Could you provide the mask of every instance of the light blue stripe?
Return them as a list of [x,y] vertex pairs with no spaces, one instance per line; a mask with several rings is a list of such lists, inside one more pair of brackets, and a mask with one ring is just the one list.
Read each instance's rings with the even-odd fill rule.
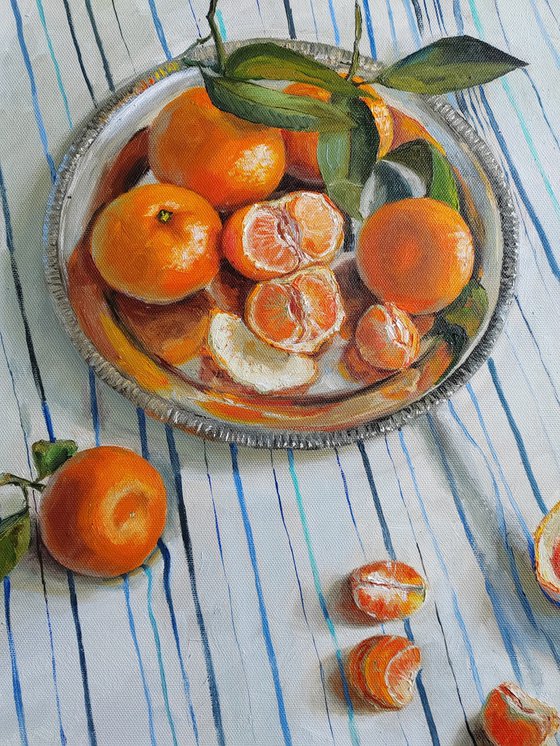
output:
[[55,71],[58,87],[62,97],[66,115],[69,126],[72,130],[73,126],[73,123],[69,107],[66,91],[63,83],[59,65],[55,54],[51,38],[49,33],[43,6],[41,0],[36,0],[36,4],[38,9],[40,19],[45,35],[50,55]]
[[302,497],[296,472],[293,450],[289,448],[287,452],[290,473],[294,489],[300,519],[302,526],[315,588],[321,609],[335,649],[335,655],[342,685],[344,697],[347,705],[349,732],[352,743],[356,746],[361,743],[356,727],[354,709],[350,695],[349,686],[344,667],[342,655],[335,628],[331,618],[321,585],[319,572],[314,553]]
[[169,48],[163,27],[156,6],[155,0],[148,0],[149,5],[155,29],[159,40],[167,60],[172,59],[172,54]]
[[219,29],[224,41],[227,40],[227,32],[222,13],[220,9],[216,9],[216,20],[218,24]]
[[247,509],[244,492],[238,465],[237,446],[231,443],[230,451],[234,481],[252,567],[265,645],[271,671],[276,698],[279,718],[284,740],[287,746],[291,746],[292,738],[287,718],[275,651],[272,641],[269,623],[260,577],[253,534]]
[[147,579],[147,604],[148,614],[153,634],[157,657],[163,698],[166,714],[170,729],[174,746],[178,745],[175,726],[170,706],[167,683],[163,659],[160,636],[153,606],[153,577],[151,568],[147,565],[143,565],[143,569]]
[[6,629],[11,665],[11,670],[13,694],[21,742],[23,746],[28,746],[28,741],[21,687],[15,645],[12,632],[11,621],[11,608],[10,604],[11,592],[11,584],[9,576],[6,576],[3,581],[4,595],[4,605]]

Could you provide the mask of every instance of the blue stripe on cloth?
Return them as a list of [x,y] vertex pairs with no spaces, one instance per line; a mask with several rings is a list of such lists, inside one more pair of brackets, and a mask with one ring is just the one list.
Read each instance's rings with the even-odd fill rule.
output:
[[248,512],[242,483],[238,465],[238,453],[236,444],[231,444],[230,449],[233,477],[244,528],[254,579],[264,640],[272,676],[276,699],[279,718],[284,740],[287,746],[292,745],[292,738],[287,717],[275,651],[273,645],[260,577],[253,534]]
[[[371,56],[373,59],[377,59],[377,51],[376,47],[373,23],[369,1],[370,0],[362,0],[363,2],[364,11],[366,23],[366,27],[370,49]],[[336,20],[333,16],[333,29],[336,28],[335,37],[338,31],[337,26],[335,28]]]
[[119,33],[121,39],[125,48],[132,68],[136,73],[136,68],[135,68],[129,48],[124,35],[119,15],[116,7],[115,0],[111,0],[113,12]]
[[296,34],[294,20],[290,0],[283,0],[284,8],[287,24],[289,37],[292,39],[296,39]]
[[63,0],[63,3],[72,40],[77,57],[82,76],[87,88],[91,99],[95,106],[97,106],[97,101],[94,92],[93,87],[86,70],[76,33],[70,6],[68,0]]
[[16,25],[17,38],[25,65],[29,82],[34,113],[44,154],[49,167],[52,180],[56,175],[56,170],[52,156],[49,149],[48,139],[38,100],[38,95],[35,78],[29,54],[24,35],[22,17],[18,5],[17,0],[10,0],[11,5]]
[[43,4],[41,0],[36,0],[36,3],[39,14],[41,24],[43,28],[49,51],[50,56],[54,67],[58,87],[61,94],[66,115],[69,126],[72,130],[73,124],[66,92],[63,82],[59,65],[48,29]]
[[195,613],[202,643],[213,717],[216,734],[219,746],[225,746],[225,737],[223,727],[219,694],[206,626],[199,598],[194,560],[192,543],[184,498],[180,465],[174,435],[170,426],[166,425],[165,430],[171,467],[173,472],[176,494],[181,534],[187,562],[191,592],[195,609]]
[[354,530],[362,551],[362,553],[365,557],[365,550],[362,538],[358,528],[352,504],[350,498],[347,480],[345,473],[343,469],[338,448],[334,448],[337,463],[341,477],[345,498],[349,511]]
[[123,575],[123,588],[125,600],[128,622],[142,683],[145,700],[147,705],[148,725],[151,744],[155,746],[156,742],[153,715],[153,708],[149,689],[146,677],[141,653],[137,636],[134,617],[130,600],[130,592],[128,575]]
[[153,605],[153,576],[151,568],[147,565],[143,565],[143,569],[147,579],[147,606],[149,619],[152,630],[156,652],[162,691],[167,720],[169,725],[174,746],[178,744],[175,725],[170,705],[169,699],[168,690],[159,631]]
[[156,6],[155,0],[148,0],[148,2],[153,21],[154,26],[162,48],[167,60],[171,60],[173,56],[170,50]]
[[311,637],[313,646],[318,663],[326,714],[332,741],[334,742],[334,735],[328,702],[326,678],[323,664],[321,660],[317,646],[316,639],[309,621],[304,599],[302,586],[297,566],[293,545],[286,521],[282,502],[279,487],[272,451],[270,452],[272,472],[282,525],[287,539],[298,590],[303,617]]
[[89,367],[88,369],[89,379],[90,401],[90,409],[92,418],[92,422],[94,430],[95,445],[100,446],[100,430],[99,413],[97,393],[96,380],[93,368]]
[[335,627],[331,618],[321,584],[319,571],[314,553],[302,496],[296,472],[293,450],[288,448],[287,454],[290,474],[295,493],[298,510],[302,526],[315,588],[321,610],[335,649],[335,655],[347,708],[349,729],[350,736],[352,743],[356,745],[360,744],[360,740],[356,726],[354,709],[350,693],[348,680],[346,676],[342,655]]
[[497,371],[493,358],[489,358],[488,363],[488,368],[495,388],[509,425],[517,445],[518,451],[525,471],[536,501],[543,515],[547,513],[548,509],[544,501],[534,473],[531,465],[524,441],[509,404],[506,399]]
[[85,5],[92,29],[97,47],[101,58],[106,80],[110,91],[115,92],[115,86],[109,64],[95,18],[92,7],[91,0],[85,0]]
[[454,615],[458,624],[468,657],[470,668],[480,701],[484,702],[485,694],[480,679],[473,648],[463,615],[461,614],[457,593],[453,585],[438,541],[432,528],[420,490],[415,470],[411,456],[405,441],[403,433],[400,429],[399,434],[400,444],[406,459],[415,492],[425,524],[428,530],[437,559],[448,584],[452,597]]
[[23,746],[28,746],[28,737],[26,728],[25,717],[22,695],[15,645],[12,632],[11,619],[11,608],[10,604],[11,592],[11,583],[10,579],[7,575],[3,581],[5,621],[11,665],[11,671],[13,694],[21,742]]
[[[394,546],[383,510],[381,504],[372,471],[371,464],[364,445],[363,441],[358,441],[358,449],[360,453],[378,519],[382,532],[385,549],[391,560],[396,561],[396,555]],[[439,736],[428,699],[427,695],[420,673],[417,678],[419,695],[432,742],[435,746],[439,746],[440,742]],[[410,640],[414,640],[411,628],[407,620],[405,623],[405,630]]]

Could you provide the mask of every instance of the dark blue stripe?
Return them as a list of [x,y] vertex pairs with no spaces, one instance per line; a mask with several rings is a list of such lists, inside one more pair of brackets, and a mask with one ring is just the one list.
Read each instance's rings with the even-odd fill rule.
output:
[[187,562],[190,584],[198,627],[200,632],[204,655],[214,724],[219,745],[224,746],[225,740],[217,682],[209,644],[207,631],[200,603],[197,585],[192,543],[184,499],[180,465],[173,432],[170,426],[166,425],[165,429],[169,455],[174,478],[181,533]]
[[[377,58],[377,53],[374,32],[374,30],[369,0],[363,0],[363,4],[366,23],[366,27],[370,49],[371,57],[376,60]],[[336,28],[335,37],[338,30]],[[334,20],[333,23],[337,23]]]
[[100,446],[100,431],[99,416],[97,392],[95,373],[90,366],[88,370],[89,374],[90,404],[91,415],[94,429],[95,445]]
[[283,0],[284,8],[287,24],[289,36],[292,40],[296,38],[296,33],[293,15],[290,0]]
[[458,33],[460,35],[464,35],[464,22],[462,16],[460,0],[453,0],[453,11]]
[[363,553],[365,557],[365,550],[361,536],[358,528],[349,494],[348,486],[346,476],[341,463],[338,449],[334,448],[335,452],[336,458],[342,481],[345,498],[349,511],[352,522],[354,527],[355,533]]
[[115,91],[114,81],[111,73],[108,61],[101,38],[97,25],[90,0],[85,0],[85,5],[95,39],[100,55],[107,83],[111,92]]
[[77,642],[80,666],[88,732],[90,746],[97,746],[97,740],[95,727],[93,718],[87,666],[78,609],[78,605],[74,577],[71,572],[67,570],[67,579],[70,597],[70,601]]
[[25,721],[25,716],[16,653],[11,624],[11,614],[10,603],[11,585],[10,578],[6,576],[3,583],[4,591],[5,621],[11,664],[11,670],[13,693],[21,742],[24,746],[28,746],[28,739]]
[[136,71],[129,48],[124,35],[118,12],[117,12],[115,0],[111,0],[112,7],[120,37],[125,47],[129,60],[134,71]]
[[131,608],[129,582],[128,575],[123,575],[123,587],[126,604],[126,609],[130,631],[137,660],[147,707],[148,717],[148,724],[151,744],[153,746],[157,743],[155,735],[153,716],[153,709],[150,695],[137,636],[135,625],[134,616]]
[[32,102],[35,118],[37,122],[40,137],[43,149],[50,171],[53,181],[56,175],[56,170],[52,156],[49,150],[47,134],[41,112],[39,107],[36,83],[29,54],[25,40],[23,30],[23,26],[21,14],[16,0],[10,0],[15,21],[18,40],[26,68],[30,86]]
[[148,445],[146,423],[146,416],[144,410],[140,408],[136,408],[137,415],[139,434],[141,446],[141,450],[142,456],[147,460],[151,459],[150,458],[149,448]]
[[148,0],[149,5],[155,29],[159,40],[167,60],[172,59],[172,54],[169,48],[162,24],[156,7],[155,0]]
[[543,515],[547,513],[548,509],[544,501],[534,473],[532,469],[523,438],[505,396],[496,368],[493,358],[489,358],[488,363],[488,368],[499,399],[508,421],[510,428],[515,439],[521,460],[536,501]]
[[79,66],[85,83],[93,103],[97,107],[97,102],[92,85],[87,73],[78,41],[68,0],[63,0],[66,15],[70,33],[77,57]]
[[544,360],[540,347],[533,330],[528,320],[517,296],[515,296],[515,301],[527,329],[536,348],[539,359],[553,390],[557,404],[560,406],[560,400],[555,382]]
[[292,740],[287,718],[275,651],[273,646],[257,561],[254,539],[248,513],[241,479],[238,466],[237,445],[231,444],[230,449],[233,477],[244,527],[249,554],[253,571],[255,587],[257,595],[263,635],[274,686],[280,723],[285,743],[291,746]]
[[300,602],[304,619],[310,635],[317,660],[318,661],[320,678],[323,692],[323,699],[329,728],[332,740],[334,744],[334,734],[330,714],[327,695],[327,686],[325,673],[323,664],[320,657],[316,642],[315,636],[309,621],[305,604],[301,582],[298,571],[292,542],[285,518],[283,506],[280,494],[278,481],[272,451],[270,453],[272,470],[276,496],[278,503],[280,515],[284,531],[287,539],[298,590]]
[[487,593],[493,607],[495,618],[507,653],[515,675],[519,682],[523,684],[523,679],[509,629],[499,596],[486,570],[483,558],[468,521],[462,503],[457,484],[440,437],[434,424],[432,416],[428,413],[427,418],[430,430],[439,453],[440,458],[463,529],[483,576]]
[[417,26],[421,36],[424,32],[424,25],[422,13],[420,5],[418,0],[411,0],[413,7],[416,19]]

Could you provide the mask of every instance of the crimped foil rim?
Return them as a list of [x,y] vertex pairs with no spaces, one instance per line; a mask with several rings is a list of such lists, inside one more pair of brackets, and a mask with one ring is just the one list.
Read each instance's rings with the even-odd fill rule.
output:
[[[487,359],[503,327],[514,293],[518,260],[518,223],[511,192],[502,170],[490,149],[466,120],[440,96],[425,97],[425,102],[476,155],[492,187],[499,209],[503,242],[503,255],[498,299],[484,334],[459,367],[432,391],[394,413],[353,428],[331,431],[298,432],[286,430],[261,430],[208,417],[148,392],[126,377],[112,364],[103,358],[81,329],[69,300],[60,263],[60,235],[62,208],[67,190],[79,161],[103,128],[109,116],[138,94],[138,84],[151,79],[160,68],[156,67],[123,86],[96,111],[76,136],[61,163],[48,201],[43,236],[46,281],[58,316],[80,354],[102,380],[157,419],[207,438],[249,447],[315,449],[349,444],[400,428],[412,419],[428,412],[436,405],[446,400],[472,377]],[[254,39],[227,43],[226,48],[229,53],[243,44],[261,41],[272,41],[336,65],[349,64],[350,52],[326,44],[279,39]],[[375,75],[383,65],[363,56],[360,71],[369,77]],[[190,56],[200,60],[214,58],[214,47],[196,49]]]

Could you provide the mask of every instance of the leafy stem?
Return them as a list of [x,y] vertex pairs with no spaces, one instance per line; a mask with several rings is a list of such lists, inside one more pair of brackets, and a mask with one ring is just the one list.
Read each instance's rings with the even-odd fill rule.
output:
[[207,15],[207,19],[210,29],[212,38],[215,44],[219,70],[222,74],[224,72],[226,61],[226,54],[222,36],[215,18],[218,2],[218,0],[211,0],[209,10]]
[[348,71],[346,75],[346,79],[351,81],[358,70],[360,54],[359,50],[359,46],[362,34],[362,18],[361,9],[358,0],[355,1],[355,29],[353,49],[351,63]]
[[0,473],[0,486],[11,485],[19,486],[22,490],[27,500],[27,489],[34,489],[41,492],[45,489],[45,485],[40,482],[31,480],[8,473]]

